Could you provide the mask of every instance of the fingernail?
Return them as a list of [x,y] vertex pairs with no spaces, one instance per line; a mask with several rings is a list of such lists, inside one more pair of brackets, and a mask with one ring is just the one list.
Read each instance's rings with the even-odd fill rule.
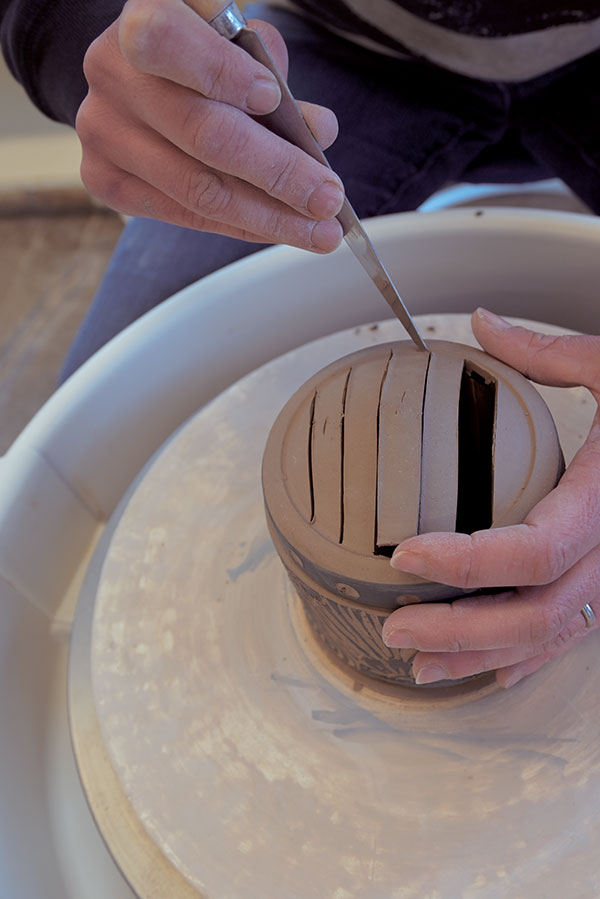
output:
[[418,685],[422,685],[439,681],[449,679],[448,672],[441,666],[431,664],[433,665],[425,665],[416,673],[415,680]]
[[322,252],[330,252],[336,249],[340,242],[343,236],[340,224],[335,220],[327,220],[316,223],[311,232],[311,245],[314,250]]
[[382,635],[385,645],[391,648],[403,649],[414,648],[416,644],[414,636],[410,632],[400,629],[395,630],[391,630],[389,634],[384,631]]
[[344,193],[336,182],[326,181],[314,190],[307,202],[307,208],[311,215],[321,219],[329,219],[334,217],[340,210],[343,204],[344,198]]
[[408,551],[397,550],[393,554],[390,560],[391,567],[397,570],[418,575],[425,575],[427,568],[423,559],[415,554]]
[[267,114],[274,111],[278,106],[281,100],[281,92],[278,84],[274,79],[260,76],[255,79],[249,89],[246,99],[246,105],[249,111],[258,114]]
[[476,311],[476,315],[489,326],[497,330],[505,330],[511,327],[510,323],[503,318],[479,306]]

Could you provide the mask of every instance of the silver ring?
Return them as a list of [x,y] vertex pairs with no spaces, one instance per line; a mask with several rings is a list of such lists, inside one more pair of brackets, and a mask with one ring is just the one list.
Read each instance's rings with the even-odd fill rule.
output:
[[230,40],[236,37],[243,29],[247,24],[245,18],[235,2],[232,2],[223,10],[214,17],[209,23],[220,35]]
[[595,614],[593,610],[590,605],[586,603],[582,609],[581,608],[581,613],[585,620],[585,628],[591,628],[595,622],[596,618]]

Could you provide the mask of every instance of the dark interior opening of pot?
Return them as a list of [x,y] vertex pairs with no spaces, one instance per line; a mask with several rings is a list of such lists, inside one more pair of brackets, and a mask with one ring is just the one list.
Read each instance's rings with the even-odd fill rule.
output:
[[474,368],[465,364],[461,378],[458,419],[458,467],[456,531],[469,534],[475,531],[489,528],[492,524],[493,506],[493,453],[496,403],[496,381],[485,376]]

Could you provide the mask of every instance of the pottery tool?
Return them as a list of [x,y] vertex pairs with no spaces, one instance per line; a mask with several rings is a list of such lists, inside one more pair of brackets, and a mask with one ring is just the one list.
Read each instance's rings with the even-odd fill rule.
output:
[[[295,145],[327,167],[331,167],[307,124],[297,103],[258,33],[250,28],[235,2],[230,3],[225,0],[186,0],[187,4],[198,13],[221,35],[237,44],[274,74],[281,90],[282,101],[274,112],[257,118],[270,130]],[[347,198],[337,218],[342,227],[345,241],[418,348],[427,351],[427,346],[417,330],[408,310]]]

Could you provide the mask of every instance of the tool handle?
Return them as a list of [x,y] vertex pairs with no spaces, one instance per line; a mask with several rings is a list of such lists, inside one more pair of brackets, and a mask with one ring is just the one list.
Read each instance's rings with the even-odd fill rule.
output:
[[224,11],[230,4],[231,0],[185,0],[186,3],[206,21],[210,22]]
[[234,0],[185,0],[186,4],[196,12],[222,36],[230,40],[235,39],[246,26],[246,20]]

